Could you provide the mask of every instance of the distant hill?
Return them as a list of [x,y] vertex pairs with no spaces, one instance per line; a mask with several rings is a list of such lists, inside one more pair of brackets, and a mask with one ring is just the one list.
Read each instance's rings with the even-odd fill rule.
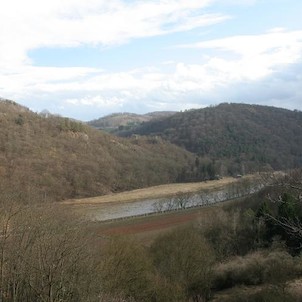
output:
[[178,179],[182,170],[188,168],[194,160],[194,156],[188,152],[159,138],[134,138],[130,139],[118,138],[80,122],[48,114],[44,115],[36,114],[12,101],[0,100],[0,195],[9,193],[29,203],[35,199],[40,201],[59,200],[74,197],[94,196],[112,192],[121,191],[153,185],[174,182]]
[[145,114],[139,115],[141,114],[127,113],[128,112],[122,113],[116,113],[88,122],[89,125],[94,127],[100,129],[110,132],[114,132],[124,130],[129,130],[138,125],[144,122],[167,117],[177,113],[172,111],[156,111],[158,112],[153,112]]
[[[245,173],[249,171],[256,171],[264,168],[271,169],[282,169],[298,167],[302,167],[302,112],[288,110],[266,106],[224,103],[217,106],[178,113],[162,119],[146,122],[129,131],[121,131],[117,134],[124,136],[130,136],[134,134],[160,137],[198,155],[196,170],[205,169],[211,170],[211,174],[215,173],[228,174]],[[207,168],[201,162],[208,161]],[[209,169],[209,162],[213,163]]]

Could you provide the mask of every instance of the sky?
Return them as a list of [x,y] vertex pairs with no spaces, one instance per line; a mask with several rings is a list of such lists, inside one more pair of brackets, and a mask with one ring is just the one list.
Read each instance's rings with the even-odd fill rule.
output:
[[85,121],[95,119],[116,112],[143,113],[168,110],[178,111],[195,108],[202,108],[224,102],[234,102],[265,105],[302,110],[302,0],[25,0],[0,0],[0,97],[13,100],[37,112],[46,109],[53,113]]

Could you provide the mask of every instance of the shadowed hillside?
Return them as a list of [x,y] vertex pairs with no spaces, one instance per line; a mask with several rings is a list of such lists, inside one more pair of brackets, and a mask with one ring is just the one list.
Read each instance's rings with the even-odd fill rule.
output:
[[229,104],[225,103],[214,107],[178,113],[167,118],[144,123],[133,130],[120,132],[121,136],[129,136],[133,134],[150,135],[160,137],[197,154],[201,161],[207,157],[219,173],[225,174],[244,173],[250,171],[266,168],[281,169],[297,167],[302,165],[302,112],[293,111],[271,107],[254,105],[236,104]]
[[74,197],[94,196],[106,193],[126,190],[164,183],[175,182],[178,178],[180,171],[192,161],[192,155],[178,147],[158,139],[134,139],[130,140],[114,137],[101,131],[92,128],[82,123],[65,118],[54,116],[43,117],[11,101],[0,101],[0,176],[1,190],[3,194],[12,192],[23,200],[30,201],[35,199],[44,201],[57,200]]

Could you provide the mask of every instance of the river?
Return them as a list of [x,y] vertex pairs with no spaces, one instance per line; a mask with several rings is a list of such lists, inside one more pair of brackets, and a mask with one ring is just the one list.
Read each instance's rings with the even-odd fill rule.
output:
[[88,219],[95,221],[104,221],[127,218],[135,216],[149,215],[149,214],[183,209],[188,208],[204,206],[252,194],[260,190],[264,185],[254,185],[244,189],[236,190],[236,187],[233,191],[224,189],[208,192],[206,191],[193,194],[178,195],[175,197],[160,199],[148,199],[136,201],[119,203],[119,202],[103,204],[89,205],[85,205],[85,211]]

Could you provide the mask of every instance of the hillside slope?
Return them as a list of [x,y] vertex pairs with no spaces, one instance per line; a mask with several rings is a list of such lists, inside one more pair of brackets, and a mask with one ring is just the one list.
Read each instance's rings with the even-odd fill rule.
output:
[[129,136],[133,134],[150,135],[160,137],[199,155],[201,161],[206,158],[212,162],[218,172],[225,174],[243,173],[260,169],[264,167],[276,169],[292,168],[302,165],[302,113],[300,112],[265,106],[240,104],[230,104],[224,103],[214,107],[188,111],[179,113],[161,120],[147,122],[130,131],[119,132],[120,135]]
[[193,160],[193,155],[176,146],[159,139],[125,139],[115,137],[76,121],[54,116],[44,117],[33,112],[11,101],[0,101],[0,189],[2,194],[12,193],[29,202],[35,199],[40,200],[59,200],[67,198],[91,196],[160,184],[174,182],[178,179],[180,171],[188,166]]

